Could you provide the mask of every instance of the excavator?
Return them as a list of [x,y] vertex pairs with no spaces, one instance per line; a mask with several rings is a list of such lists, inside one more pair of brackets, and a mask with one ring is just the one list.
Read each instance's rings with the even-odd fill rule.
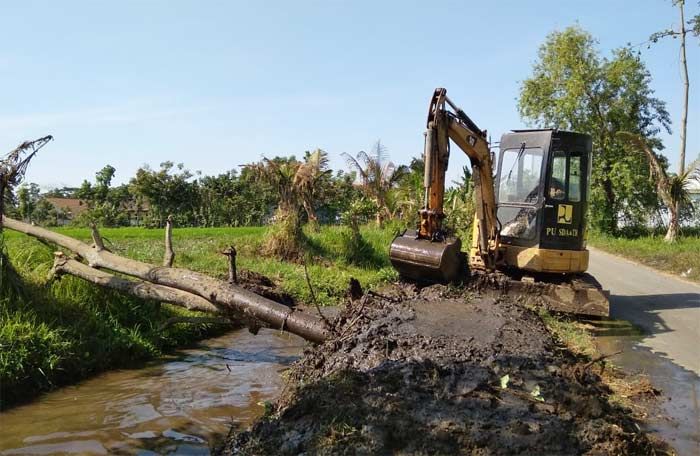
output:
[[495,169],[496,156],[491,150],[486,131],[481,129],[448,96],[445,88],[437,88],[430,100],[424,146],[424,205],[419,214],[419,223],[416,230],[406,230],[395,238],[390,247],[390,261],[402,277],[417,281],[448,282],[457,280],[465,271],[461,240],[443,229],[444,213],[445,180],[450,154],[450,142],[456,144],[468,157],[471,164],[476,209],[473,224],[472,244],[468,256],[468,269],[477,274],[499,274],[505,281],[509,290],[537,295],[548,301],[549,309],[590,316],[605,317],[609,314],[608,294],[593,277],[586,273],[590,254],[586,248],[586,217],[592,155],[592,141],[588,135],[554,129],[514,130],[502,136],[499,145],[500,151]]

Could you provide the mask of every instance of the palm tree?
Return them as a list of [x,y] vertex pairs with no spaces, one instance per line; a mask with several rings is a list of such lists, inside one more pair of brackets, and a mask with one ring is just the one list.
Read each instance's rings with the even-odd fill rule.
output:
[[407,171],[405,166],[396,167],[394,163],[388,160],[388,155],[385,148],[378,139],[369,154],[363,151],[361,151],[354,157],[346,153],[341,154],[346,158],[348,166],[358,173],[363,191],[367,197],[373,200],[378,208],[376,215],[377,226],[381,226],[385,217],[391,215],[387,202],[387,196],[389,192]]
[[314,207],[314,204],[320,195],[322,189],[321,180],[333,173],[328,168],[328,154],[321,149],[317,149],[312,152],[306,152],[304,161],[298,168],[294,176],[293,185],[297,193],[306,212],[309,223],[316,229],[318,229],[318,222]]
[[274,188],[279,198],[279,209],[286,212],[296,208],[298,200],[298,195],[295,189],[294,182],[295,177],[301,165],[295,158],[283,158],[277,157],[271,160],[263,156],[262,161],[253,164],[245,165],[253,174],[257,178]]
[[693,162],[679,174],[669,176],[659,159],[645,139],[637,134],[626,132],[619,132],[618,135],[630,146],[644,153],[648,160],[652,176],[656,183],[658,192],[670,215],[669,226],[665,238],[666,242],[674,242],[678,237],[680,230],[680,214],[681,208],[691,206],[692,202],[689,193],[688,188],[692,180],[700,181],[700,159]]

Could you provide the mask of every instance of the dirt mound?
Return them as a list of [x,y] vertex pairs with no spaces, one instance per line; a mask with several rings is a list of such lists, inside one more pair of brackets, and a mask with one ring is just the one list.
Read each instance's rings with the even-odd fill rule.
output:
[[584,359],[577,358],[554,342],[538,315],[502,297],[495,298],[439,286],[418,289],[410,286],[396,286],[380,295],[368,295],[348,305],[335,320],[336,336],[319,346],[307,350],[304,357],[291,370],[288,387],[275,406],[247,432],[231,433],[223,454],[507,454],[654,454],[654,444],[624,411],[609,404],[606,399],[610,393]]

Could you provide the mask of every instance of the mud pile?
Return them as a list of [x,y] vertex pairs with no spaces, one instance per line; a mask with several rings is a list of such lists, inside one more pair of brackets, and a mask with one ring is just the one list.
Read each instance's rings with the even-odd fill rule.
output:
[[657,446],[625,411],[606,402],[609,392],[586,359],[577,358],[554,341],[537,314],[502,297],[492,297],[436,286],[420,289],[409,286],[397,286],[384,292],[385,296],[367,295],[347,305],[335,320],[335,336],[320,346],[308,349],[289,374],[289,385],[273,408],[247,432],[232,432],[222,452],[228,455],[279,454],[653,454]]

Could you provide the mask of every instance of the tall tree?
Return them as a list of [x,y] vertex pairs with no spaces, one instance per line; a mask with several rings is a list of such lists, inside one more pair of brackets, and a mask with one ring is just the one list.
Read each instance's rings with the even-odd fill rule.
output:
[[[680,38],[680,56],[681,72],[683,84],[683,104],[681,116],[680,137],[679,176],[684,174],[686,171],[685,163],[686,159],[687,127],[688,113],[689,91],[690,85],[688,71],[686,51],[686,36],[689,32],[694,31],[696,35],[700,32],[700,15],[697,15],[687,23],[691,26],[691,30],[686,29],[685,9],[685,0],[673,0],[673,4],[678,7],[680,18],[678,30],[669,29],[653,33],[650,37],[650,41],[655,43],[665,37]],[[677,199],[675,203],[676,207],[672,210],[668,231],[666,237],[666,241],[674,241],[679,231],[679,219],[676,215],[680,213],[683,199]]]
[[80,188],[75,191],[75,196],[87,204],[87,210],[81,213],[77,220],[78,224],[98,223],[105,226],[116,226],[127,225],[129,221],[125,206],[131,197],[127,187],[123,185],[115,188],[110,187],[116,172],[115,168],[111,165],[107,165],[95,173],[95,183],[93,184],[86,180],[84,180]]
[[130,184],[131,192],[147,200],[149,204],[151,222],[158,226],[164,226],[165,220],[168,215],[174,215],[176,225],[187,226],[195,224],[195,209],[198,205],[197,196],[198,196],[196,183],[192,182],[194,174],[184,167],[182,163],[176,165],[172,162],[167,161],[160,164],[160,170],[154,170],[147,166],[138,169],[135,177],[131,179]]
[[592,36],[578,27],[570,27],[564,30],[551,33],[539,50],[539,57],[533,68],[533,75],[522,83],[518,105],[521,116],[538,127],[567,129],[590,134],[594,143],[591,201],[591,217],[594,226],[603,231],[616,233],[620,217],[639,222],[644,214],[652,211],[658,204],[653,184],[646,176],[646,163],[642,156],[627,154],[621,141],[615,134],[619,131],[628,131],[643,136],[658,150],[663,147],[656,135],[663,129],[670,132],[670,119],[664,102],[654,97],[650,87],[651,77],[639,55],[626,48],[614,50],[610,58],[601,57],[596,48],[596,42]]
[[23,184],[18,188],[17,193],[18,211],[21,218],[26,221],[34,221],[34,212],[40,199],[40,189],[38,185],[34,183]]

